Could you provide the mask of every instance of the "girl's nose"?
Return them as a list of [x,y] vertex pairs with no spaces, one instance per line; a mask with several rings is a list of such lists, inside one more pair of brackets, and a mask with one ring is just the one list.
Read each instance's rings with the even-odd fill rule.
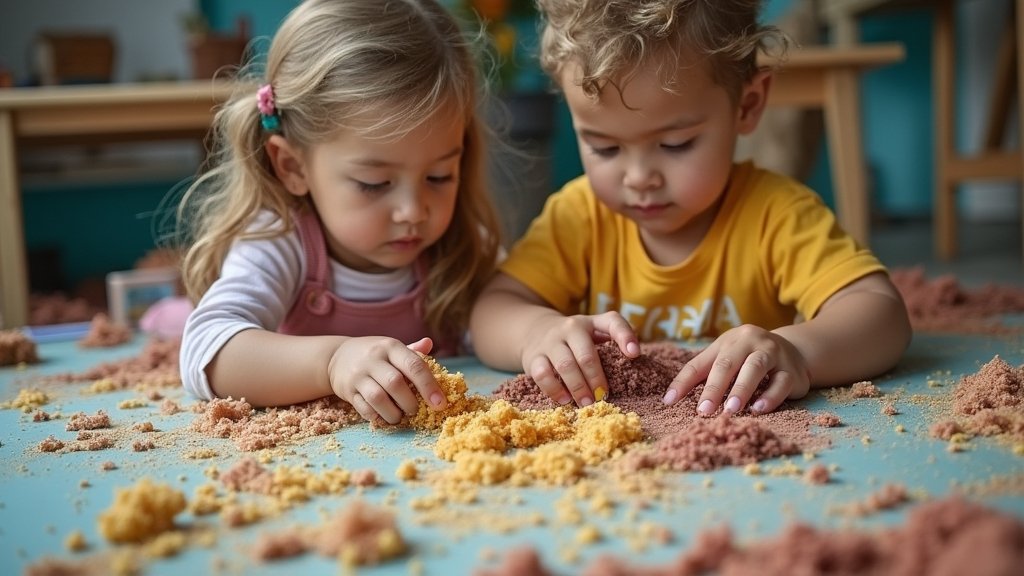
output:
[[426,202],[425,195],[418,191],[410,191],[409,193],[401,194],[394,208],[394,217],[397,222],[415,224],[422,222],[426,219],[429,212],[428,203]]

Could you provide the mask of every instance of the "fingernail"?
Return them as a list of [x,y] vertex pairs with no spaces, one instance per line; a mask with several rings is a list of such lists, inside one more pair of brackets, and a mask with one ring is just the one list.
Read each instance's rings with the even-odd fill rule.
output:
[[580,407],[585,407],[589,406],[593,404],[593,400],[592,399],[588,397],[584,397],[579,403]]
[[767,405],[766,401],[759,399],[753,404],[752,409],[755,412],[764,412]]
[[729,413],[735,413],[739,411],[740,407],[740,400],[737,396],[732,396],[725,402],[724,410]]
[[563,406],[569,404],[572,400],[571,396],[567,394],[562,394],[556,401],[559,405]]
[[704,400],[699,404],[698,411],[699,412],[704,415],[710,415],[713,410],[713,403],[709,400]]
[[669,405],[675,402],[678,395],[677,391],[674,389],[669,389],[666,393],[663,399],[663,403]]
[[431,395],[430,400],[433,406],[437,407],[441,407],[445,399],[445,398],[440,392],[436,392]]
[[637,343],[633,342],[627,343],[627,352],[630,354],[636,355],[640,354],[640,349]]
[[606,396],[606,389],[603,387],[599,387],[594,390],[594,397],[595,401],[599,402],[603,400]]

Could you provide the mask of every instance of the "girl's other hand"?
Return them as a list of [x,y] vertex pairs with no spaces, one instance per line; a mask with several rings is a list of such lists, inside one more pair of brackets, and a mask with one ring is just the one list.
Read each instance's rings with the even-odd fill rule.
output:
[[608,383],[595,344],[614,340],[627,357],[634,358],[641,354],[637,338],[630,324],[618,312],[607,312],[599,315],[549,316],[538,322],[529,332],[522,354],[522,364],[525,371],[550,398],[560,405],[565,405],[573,401],[579,406],[584,407],[604,398],[608,391]]
[[407,346],[394,338],[380,337],[349,338],[335,350],[328,367],[330,382],[334,393],[351,404],[364,419],[372,422],[380,418],[392,424],[398,424],[404,415],[413,415],[419,410],[419,402],[413,391],[413,386],[434,410],[441,409],[447,406],[447,400],[426,363],[420,355],[429,353],[433,342],[427,337]]

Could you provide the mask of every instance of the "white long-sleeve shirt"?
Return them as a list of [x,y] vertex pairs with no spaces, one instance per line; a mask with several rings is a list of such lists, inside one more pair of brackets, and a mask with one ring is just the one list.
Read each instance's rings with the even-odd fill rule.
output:
[[[205,294],[189,317],[185,327],[180,354],[180,371],[184,388],[195,397],[208,400],[215,397],[205,373],[206,368],[225,344],[240,331],[250,329],[276,330],[291,309],[303,283],[306,269],[305,257],[297,229],[271,238],[236,241],[227,254],[219,277]],[[335,294],[349,301],[384,301],[407,292],[415,286],[416,280],[412,266],[381,274],[361,273],[332,260],[330,264]],[[282,229],[282,224],[274,213],[264,210],[255,218],[248,230]]]

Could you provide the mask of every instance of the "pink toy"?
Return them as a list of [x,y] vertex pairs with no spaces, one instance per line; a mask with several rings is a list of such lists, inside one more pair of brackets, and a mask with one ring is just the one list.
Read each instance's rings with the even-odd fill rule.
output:
[[182,338],[186,321],[194,307],[188,297],[178,296],[162,298],[148,308],[139,321],[140,329],[150,335],[164,339],[178,339]]

